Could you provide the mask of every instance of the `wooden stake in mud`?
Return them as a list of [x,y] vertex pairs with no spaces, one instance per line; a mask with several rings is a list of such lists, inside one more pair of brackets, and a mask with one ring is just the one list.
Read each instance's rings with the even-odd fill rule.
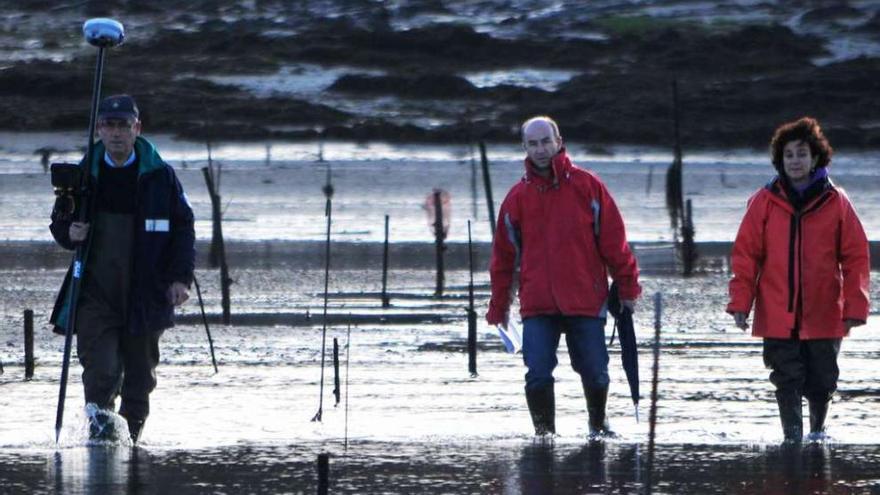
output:
[[475,220],[478,216],[478,185],[477,187],[478,180],[474,146],[473,141],[469,141],[469,150],[471,170],[471,184],[472,206],[472,215]]
[[656,293],[654,297],[655,315],[655,335],[653,347],[653,358],[652,381],[651,403],[649,417],[649,436],[647,465],[646,486],[646,494],[650,495],[652,488],[653,465],[654,459],[658,393],[660,341],[662,309],[662,297],[660,293]]
[[682,153],[679,130],[679,112],[677,80],[673,80],[672,86],[673,96],[673,119],[674,141],[674,158],[672,163],[667,171],[666,178],[666,203],[670,218],[674,239],[677,245],[680,239],[680,234],[679,230],[683,223],[683,189],[682,174],[683,170]]
[[27,308],[24,312],[24,331],[25,367],[25,379],[29,380],[33,378],[35,364],[34,355],[34,340],[33,311]]
[[325,453],[318,454],[317,470],[318,472],[318,487],[317,491],[318,495],[327,495],[329,488],[329,454]]
[[230,294],[230,289],[231,279],[229,278],[228,267],[225,255],[225,244],[223,239],[222,228],[221,200],[218,190],[218,182],[215,182],[215,175],[213,167],[203,167],[202,170],[208,188],[212,206],[213,235],[212,240],[212,253],[216,245],[217,259],[220,268],[221,284],[221,294],[222,320],[225,325],[229,325],[231,321]]
[[338,406],[340,402],[341,396],[340,384],[339,363],[339,350],[338,339],[334,337],[333,342],[333,355],[334,377],[334,387],[333,394],[335,397],[335,402],[334,407]]
[[686,200],[686,209],[684,221],[682,228],[682,250],[683,272],[684,276],[690,276],[693,272],[694,267],[697,257],[697,251],[694,239],[695,235],[695,230],[692,215],[692,199]]
[[479,147],[480,151],[484,185],[489,216],[490,232],[494,240],[496,220],[492,192],[491,180],[489,172],[489,164],[486,149],[485,142],[479,141]]
[[468,243],[469,265],[470,278],[468,288],[469,305],[467,310],[468,326],[468,367],[471,377],[477,377],[477,322],[476,313],[474,307],[474,286],[473,277],[474,267],[471,228],[471,221],[468,219]]
[[[221,224],[216,220],[220,213],[219,200],[215,207],[215,194],[219,193],[214,180],[214,172],[215,168],[212,156],[212,146],[210,141],[206,141],[206,145],[208,166],[207,164],[207,172],[203,169],[204,173],[209,173],[212,179],[208,185],[209,195],[212,207],[212,236],[209,254],[209,265],[213,268],[218,268],[220,263],[220,240],[222,236]],[[207,177],[205,182],[208,183]]]
[[385,232],[383,251],[382,289],[381,299],[383,308],[387,308],[390,307],[390,299],[387,293],[387,279],[389,255],[389,215],[385,215],[384,234]]
[[327,219],[326,228],[325,257],[324,298],[322,325],[321,369],[319,393],[319,405],[318,410],[311,421],[322,421],[323,401],[324,373],[326,348],[327,315],[328,311],[330,256],[330,241],[332,218],[332,198],[334,191],[331,181],[331,171],[328,165],[326,183],[322,190],[326,198],[325,211],[325,215]]
[[436,280],[435,297],[442,297],[445,283],[445,275],[443,253],[445,249],[444,242],[445,238],[441,192],[441,189],[435,189],[433,194],[435,211],[434,231],[436,250]]

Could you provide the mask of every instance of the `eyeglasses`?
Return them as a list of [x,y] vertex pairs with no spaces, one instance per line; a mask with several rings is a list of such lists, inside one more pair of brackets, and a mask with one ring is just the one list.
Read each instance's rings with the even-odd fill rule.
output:
[[135,121],[124,120],[114,119],[109,120],[102,120],[98,122],[98,126],[106,129],[113,130],[126,130],[131,128],[135,123]]

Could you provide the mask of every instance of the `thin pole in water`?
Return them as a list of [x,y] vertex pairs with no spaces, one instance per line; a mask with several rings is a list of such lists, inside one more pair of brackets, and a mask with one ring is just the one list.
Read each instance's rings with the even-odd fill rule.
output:
[[495,227],[496,221],[494,207],[494,203],[492,195],[492,188],[489,170],[489,165],[485,143],[484,141],[479,141],[479,147],[480,151],[484,185],[488,210],[490,227],[490,233],[494,240]]
[[659,369],[660,339],[661,329],[662,305],[662,297],[659,292],[654,295],[655,317],[655,334],[653,348],[653,359],[652,382],[651,403],[649,417],[649,435],[646,484],[646,494],[650,495],[652,488],[652,481],[655,445],[655,439],[657,412]]
[[193,276],[193,280],[196,290],[200,309],[203,323],[206,331],[213,366],[215,370],[215,374],[219,372],[216,360],[213,341],[209,328],[200,287],[200,286],[194,274]]
[[334,407],[338,406],[341,397],[339,368],[339,349],[338,340],[335,336],[333,339],[333,355],[334,377],[334,387],[333,394],[335,397],[335,402]]
[[350,341],[351,325],[350,321],[351,315],[349,312],[349,321],[347,329],[346,359],[345,393],[345,416],[344,425],[344,450],[347,451],[348,443],[348,422],[349,400],[349,375],[350,353],[351,346]]
[[434,189],[433,198],[435,210],[435,218],[434,227],[436,254],[436,278],[435,297],[443,297],[445,281],[445,275],[443,253],[445,249],[444,241],[445,237],[444,226],[442,192],[438,189]]
[[382,301],[382,307],[387,309],[390,305],[390,299],[387,293],[387,279],[389,255],[389,223],[390,217],[386,213],[385,218],[384,229],[385,237],[384,237],[383,254],[382,289],[381,299]]
[[329,488],[329,454],[325,453],[322,453],[318,455],[317,471],[318,469],[318,487],[317,491],[318,495],[327,495]]
[[322,190],[326,198],[325,215],[327,218],[326,231],[324,291],[322,341],[321,354],[321,368],[319,394],[319,405],[318,410],[311,420],[320,422],[322,420],[323,402],[324,372],[326,349],[326,340],[329,288],[330,252],[330,242],[332,218],[332,196],[334,191],[331,182],[331,172],[328,165],[327,172],[327,181]]
[[25,379],[30,381],[33,377],[35,364],[34,353],[34,343],[33,310],[27,308],[24,312],[24,330],[25,368]]
[[474,267],[472,241],[471,226],[471,221],[468,219],[468,244],[469,266],[469,276],[470,276],[468,288],[469,305],[467,310],[468,324],[468,366],[471,377],[475,377],[478,375],[477,370],[477,338],[476,329],[477,325],[476,318],[476,313],[474,307],[474,284],[473,277]]

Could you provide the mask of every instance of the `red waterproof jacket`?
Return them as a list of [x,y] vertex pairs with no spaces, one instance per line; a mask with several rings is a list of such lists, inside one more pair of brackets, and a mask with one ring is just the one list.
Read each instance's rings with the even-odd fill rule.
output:
[[530,161],[525,159],[526,174],[510,191],[502,204],[497,222],[490,267],[492,295],[486,319],[491,325],[503,322],[509,310],[516,267],[520,270],[519,292],[521,317],[556,314],[601,317],[605,316],[608,291],[608,268],[620,287],[620,299],[636,299],[640,293],[637,262],[628,245],[621,215],[607,188],[594,173],[574,166],[563,148],[552,160],[553,177],[546,179],[534,173]]
[[798,208],[788,199],[791,195],[778,178],[752,196],[734,244],[731,259],[733,277],[729,285],[730,301],[726,311],[749,313],[754,301],[755,309],[752,335],[760,337],[787,339],[796,336],[801,339],[839,338],[846,335],[843,319],[866,321],[869,310],[869,245],[863,228],[851,203],[843,190],[828,181]]

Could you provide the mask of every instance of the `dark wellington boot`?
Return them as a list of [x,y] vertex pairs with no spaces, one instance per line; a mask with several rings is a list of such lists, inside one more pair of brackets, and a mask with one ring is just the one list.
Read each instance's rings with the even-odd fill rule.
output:
[[535,434],[541,436],[551,434],[555,434],[555,402],[554,387],[552,383],[550,385],[534,389],[526,389],[526,396],[529,409],[535,430]]
[[589,419],[589,439],[617,438],[617,436],[610,428],[606,415],[606,407],[608,392],[608,388],[593,388],[584,386],[584,391],[586,400]]
[[808,400],[809,406],[810,431],[808,438],[812,441],[821,441],[826,437],[825,430],[825,422],[831,400]]
[[784,435],[784,443],[801,443],[803,434],[802,397],[800,392],[795,390],[776,390],[776,397]]
[[130,437],[133,444],[137,443],[146,420],[138,419],[132,419],[126,418],[128,426]]

